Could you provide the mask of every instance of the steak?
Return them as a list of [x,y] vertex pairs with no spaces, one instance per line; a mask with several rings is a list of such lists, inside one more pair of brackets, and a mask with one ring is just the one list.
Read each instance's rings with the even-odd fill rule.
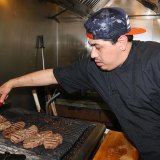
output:
[[56,133],[56,134],[49,135],[44,137],[44,139],[43,144],[45,149],[54,149],[63,142],[63,138],[60,134]]
[[0,123],[0,131],[2,131],[10,127],[11,126],[11,122],[7,120],[8,121],[6,121],[2,123]]
[[38,130],[37,126],[33,125],[27,129],[26,129],[19,131],[14,132],[16,133],[11,134],[11,138],[10,139],[13,143],[17,143],[21,142],[25,139],[29,138],[30,137],[38,132]]
[[12,136],[10,135],[17,131],[24,129],[25,125],[25,122],[21,121],[20,121],[18,122],[17,122],[13,124],[8,128],[2,132],[2,133],[5,139],[6,138],[10,138]]
[[23,147],[26,148],[34,148],[40,145],[42,145],[45,137],[53,134],[52,131],[43,131],[39,132],[39,133],[32,136],[28,138],[23,141]]
[[0,116],[0,123],[2,123],[6,121],[7,119],[1,115]]
[[23,141],[23,147],[27,149],[28,148],[34,148],[40,145],[42,145],[42,138],[40,134],[36,134],[28,138]]
[[54,149],[63,142],[63,136],[57,133],[54,134],[52,131],[45,130],[47,131],[42,131],[38,133],[38,129],[36,125],[33,125],[28,128],[25,128],[24,130],[25,124],[25,122],[21,121],[15,123],[11,123],[11,122],[1,115],[0,116],[0,131],[2,131],[2,135],[6,138],[10,139],[14,144],[16,144],[23,141],[23,147],[27,149],[30,148],[34,148],[43,144],[44,148],[47,149]]
[[41,135],[41,136],[44,141],[44,139],[45,137],[53,134],[53,132],[51,131],[42,131],[38,133]]
[[38,131],[38,127],[34,125],[32,125],[32,126],[27,129],[26,128],[25,134],[25,138],[28,138],[33,135],[37,133]]

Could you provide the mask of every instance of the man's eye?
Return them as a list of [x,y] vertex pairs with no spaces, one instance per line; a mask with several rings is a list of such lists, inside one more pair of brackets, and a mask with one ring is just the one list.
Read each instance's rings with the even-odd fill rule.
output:
[[97,50],[100,50],[102,48],[100,47],[96,47]]

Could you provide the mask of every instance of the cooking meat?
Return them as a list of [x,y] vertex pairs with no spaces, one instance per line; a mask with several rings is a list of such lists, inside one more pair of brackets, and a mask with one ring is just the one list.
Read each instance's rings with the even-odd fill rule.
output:
[[11,136],[10,140],[14,143],[18,143],[24,140],[25,139],[29,138],[30,137],[38,132],[38,130],[37,126],[33,125],[27,129],[26,129],[19,131],[14,132],[16,133],[11,134]]
[[38,131],[38,127],[34,125],[32,125],[32,126],[28,128],[25,132],[25,138],[29,138],[31,136],[37,133]]
[[24,140],[25,138],[25,133],[26,129],[19,131],[14,132],[16,133],[11,134],[10,138],[11,142],[16,143],[18,143]]
[[62,144],[63,140],[63,139],[62,135],[61,135],[57,133],[55,134],[53,134],[55,139],[60,143],[58,144]]
[[58,145],[62,143],[63,139],[63,137],[59,134],[58,133],[56,134],[49,135],[44,138],[43,144],[45,149],[55,149]]
[[36,135],[32,135],[32,136],[28,138],[23,141],[23,147],[26,148],[34,148],[40,145],[42,145],[42,138],[40,134],[34,134]]
[[11,122],[10,121],[6,121],[2,123],[0,123],[0,131],[2,131],[10,127],[11,126]]
[[1,115],[0,116],[0,123],[2,123],[6,121],[7,119]]
[[40,145],[42,145],[43,141],[45,137],[53,134],[52,131],[43,131],[39,132],[39,133],[28,138],[23,141],[23,147],[26,148],[34,148]]
[[18,122],[17,122],[13,124],[8,128],[2,132],[2,133],[5,139],[6,138],[10,138],[12,136],[10,135],[17,131],[24,129],[25,123],[26,122],[20,121]]
[[43,139],[47,136],[54,134],[52,133],[54,132],[50,131],[46,130],[48,131],[42,131],[38,133],[41,135],[42,139]]

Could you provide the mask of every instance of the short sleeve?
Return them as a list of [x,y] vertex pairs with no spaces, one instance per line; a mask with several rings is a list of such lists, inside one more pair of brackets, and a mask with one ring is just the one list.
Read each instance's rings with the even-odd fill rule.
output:
[[90,62],[90,59],[88,58],[83,58],[83,59],[72,64],[67,66],[62,67],[58,67],[54,69],[54,75],[59,84],[68,92],[71,93],[79,90],[92,89],[92,84],[91,86],[90,80],[88,76],[88,66]]

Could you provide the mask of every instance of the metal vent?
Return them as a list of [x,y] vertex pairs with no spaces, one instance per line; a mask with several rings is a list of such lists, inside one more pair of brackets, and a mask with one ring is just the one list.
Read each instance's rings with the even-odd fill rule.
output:
[[111,0],[45,0],[47,1],[58,4],[59,5],[63,7],[68,10],[70,10],[79,15],[82,17],[86,17],[94,12],[107,5],[107,3]]
[[141,3],[146,7],[157,13],[160,13],[160,0],[137,0]]
[[80,3],[85,5],[90,8],[94,8],[101,0],[78,0]]

